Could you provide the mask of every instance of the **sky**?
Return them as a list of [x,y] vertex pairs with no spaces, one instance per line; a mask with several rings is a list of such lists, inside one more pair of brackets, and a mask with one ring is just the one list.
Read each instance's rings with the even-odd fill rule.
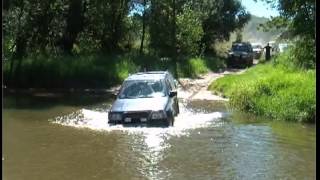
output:
[[[257,0],[257,2],[255,2],[252,0],[240,0],[242,4],[246,9],[246,10],[250,12],[250,14],[257,16],[262,17],[270,18],[270,16],[278,16],[279,14],[279,13],[276,9],[272,9],[271,6],[272,5],[266,4],[267,3],[260,1],[262,0]],[[133,11],[129,13],[131,15],[137,11]]]
[[254,0],[241,0],[242,4],[246,9],[246,10],[250,12],[250,14],[257,16],[262,17],[270,18],[270,16],[278,16],[279,14],[279,13],[276,9],[272,9],[270,5],[265,3],[266,2],[262,2],[259,0],[257,0],[257,2],[252,1]]

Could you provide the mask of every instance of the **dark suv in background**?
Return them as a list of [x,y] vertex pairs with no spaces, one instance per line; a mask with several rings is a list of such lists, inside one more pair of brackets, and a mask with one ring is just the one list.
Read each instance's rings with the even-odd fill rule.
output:
[[179,112],[179,107],[177,95],[177,84],[172,75],[167,71],[152,71],[148,72],[143,72],[134,74],[129,76],[123,83],[115,101],[112,105],[108,115],[108,123],[119,123],[124,124],[131,123],[135,123],[158,124],[168,126],[173,126],[174,122],[174,118]]
[[243,42],[241,43],[233,43],[232,47],[228,54],[227,65],[229,67],[243,67],[243,66],[247,67],[252,65],[254,56],[253,49],[250,43]]

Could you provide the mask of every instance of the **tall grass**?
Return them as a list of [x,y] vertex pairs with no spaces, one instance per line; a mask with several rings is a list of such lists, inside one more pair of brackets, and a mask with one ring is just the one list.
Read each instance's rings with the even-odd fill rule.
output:
[[168,70],[178,77],[196,77],[201,74],[208,72],[211,69],[216,69],[221,63],[219,59],[211,59],[209,64],[209,58],[186,58],[178,60],[176,64],[171,58],[161,58],[147,55],[143,56],[129,54],[117,55],[109,55],[98,54],[94,55],[69,56],[53,57],[47,57],[43,56],[29,57],[22,60],[20,77],[13,77],[9,75],[9,67],[10,61],[6,62],[3,70],[4,78],[4,84],[8,85],[10,81],[15,81],[19,78],[19,87],[26,88],[107,88],[116,84],[120,84],[129,74],[146,70]]
[[[31,57],[22,60],[20,78],[20,87],[50,88],[104,88],[119,83],[130,73],[137,71],[138,67],[130,58],[119,56],[110,56],[96,55],[92,56],[88,55],[89,56],[69,57],[67,56],[54,58],[50,57]],[[4,69],[4,82],[5,84],[12,80],[9,74],[9,66],[7,65]]]
[[244,111],[251,112],[255,114],[262,115],[275,119],[304,122],[314,122],[315,120],[316,97],[315,86],[315,70],[309,70],[290,67],[287,62],[288,54],[282,54],[271,62],[258,65],[250,69],[242,75],[229,75],[219,79],[211,84],[209,88],[210,90],[221,93],[230,98],[230,104],[233,108]]

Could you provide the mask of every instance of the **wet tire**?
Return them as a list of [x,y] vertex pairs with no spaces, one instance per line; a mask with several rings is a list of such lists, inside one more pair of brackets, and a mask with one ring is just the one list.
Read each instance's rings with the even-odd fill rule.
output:
[[113,121],[108,121],[108,124],[111,125],[117,125],[117,122]]
[[169,116],[165,121],[164,125],[167,127],[175,125],[174,124],[174,117],[171,112],[170,118]]
[[173,126],[174,124],[174,118],[173,115],[170,119],[169,124],[169,126]]
[[180,112],[179,107],[179,103],[177,102],[176,114],[174,115],[177,116]]

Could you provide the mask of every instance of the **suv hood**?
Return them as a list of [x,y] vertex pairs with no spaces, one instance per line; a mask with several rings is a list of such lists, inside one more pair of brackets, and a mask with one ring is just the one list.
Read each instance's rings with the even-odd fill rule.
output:
[[121,112],[126,111],[148,111],[150,110],[155,111],[160,110],[164,110],[166,106],[168,101],[168,97],[158,97],[154,98],[147,98],[127,99],[116,99],[111,108],[111,111]]

